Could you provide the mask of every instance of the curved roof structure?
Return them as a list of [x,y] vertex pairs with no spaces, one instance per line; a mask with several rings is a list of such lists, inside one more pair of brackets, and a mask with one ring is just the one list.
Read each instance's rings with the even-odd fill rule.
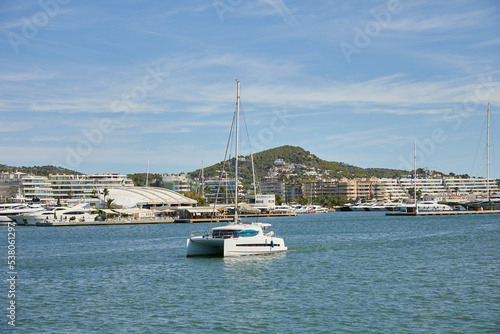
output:
[[174,191],[165,188],[153,187],[118,187],[114,188],[110,188],[108,198],[112,198],[114,200],[113,204],[126,208],[149,206],[196,206],[197,201],[186,197]]

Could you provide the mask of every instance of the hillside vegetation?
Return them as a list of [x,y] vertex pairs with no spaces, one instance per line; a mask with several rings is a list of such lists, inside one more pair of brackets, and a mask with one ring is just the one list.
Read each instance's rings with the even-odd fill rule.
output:
[[[392,169],[378,168],[362,168],[354,166],[341,162],[333,162],[322,160],[310,152],[300,147],[287,145],[267,150],[254,154],[254,164],[258,180],[264,177],[277,159],[282,159],[287,163],[291,163],[304,166],[310,170],[314,168],[320,174],[329,178],[339,178],[344,177],[351,178],[366,177],[389,178],[396,178],[408,174],[408,171]],[[251,182],[252,178],[251,160],[250,156],[246,156],[238,162],[241,168],[240,173],[244,183]],[[206,178],[218,175],[217,171],[222,169],[222,163],[223,162],[204,168],[204,175]],[[234,158],[228,163],[226,163],[225,171],[234,171]],[[189,173],[191,177],[199,177],[201,171],[199,169]],[[301,179],[306,179],[309,177],[302,175]]]
[[82,173],[72,170],[60,167],[52,166],[53,165],[40,166],[26,167],[24,166],[20,167],[16,167],[0,164],[0,172],[5,172],[9,173],[18,172],[41,176],[48,176],[49,174],[76,175],[82,175]]

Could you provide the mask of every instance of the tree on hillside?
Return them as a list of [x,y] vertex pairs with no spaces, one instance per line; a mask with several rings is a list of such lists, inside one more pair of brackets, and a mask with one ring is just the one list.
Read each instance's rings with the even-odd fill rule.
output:
[[276,203],[274,204],[278,205],[282,205],[283,203],[283,201],[280,195],[276,194],[275,197],[275,201]]

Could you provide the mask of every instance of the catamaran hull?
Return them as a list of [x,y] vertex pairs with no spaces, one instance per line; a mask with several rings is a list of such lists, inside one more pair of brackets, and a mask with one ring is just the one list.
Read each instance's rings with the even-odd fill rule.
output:
[[229,256],[252,255],[264,254],[287,251],[287,249],[282,238],[269,237],[259,238],[229,238],[225,239],[204,237],[206,238],[197,237],[199,238],[191,238],[187,239],[187,256]]

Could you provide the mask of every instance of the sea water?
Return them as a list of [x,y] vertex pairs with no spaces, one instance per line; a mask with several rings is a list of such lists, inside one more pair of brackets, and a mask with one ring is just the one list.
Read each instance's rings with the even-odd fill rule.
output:
[[[226,258],[186,258],[186,239],[191,231],[208,228],[208,224],[179,224],[71,227],[16,227],[16,260],[15,327],[8,324],[9,283],[4,280],[1,302],[0,332],[41,333],[345,333],[353,332],[394,333],[432,332],[437,333],[500,333],[500,215],[412,217],[388,217],[378,212],[335,212],[260,220],[272,223],[277,236],[284,238],[289,251],[280,254]],[[0,227],[5,232],[0,243],[7,273],[7,228]]]

